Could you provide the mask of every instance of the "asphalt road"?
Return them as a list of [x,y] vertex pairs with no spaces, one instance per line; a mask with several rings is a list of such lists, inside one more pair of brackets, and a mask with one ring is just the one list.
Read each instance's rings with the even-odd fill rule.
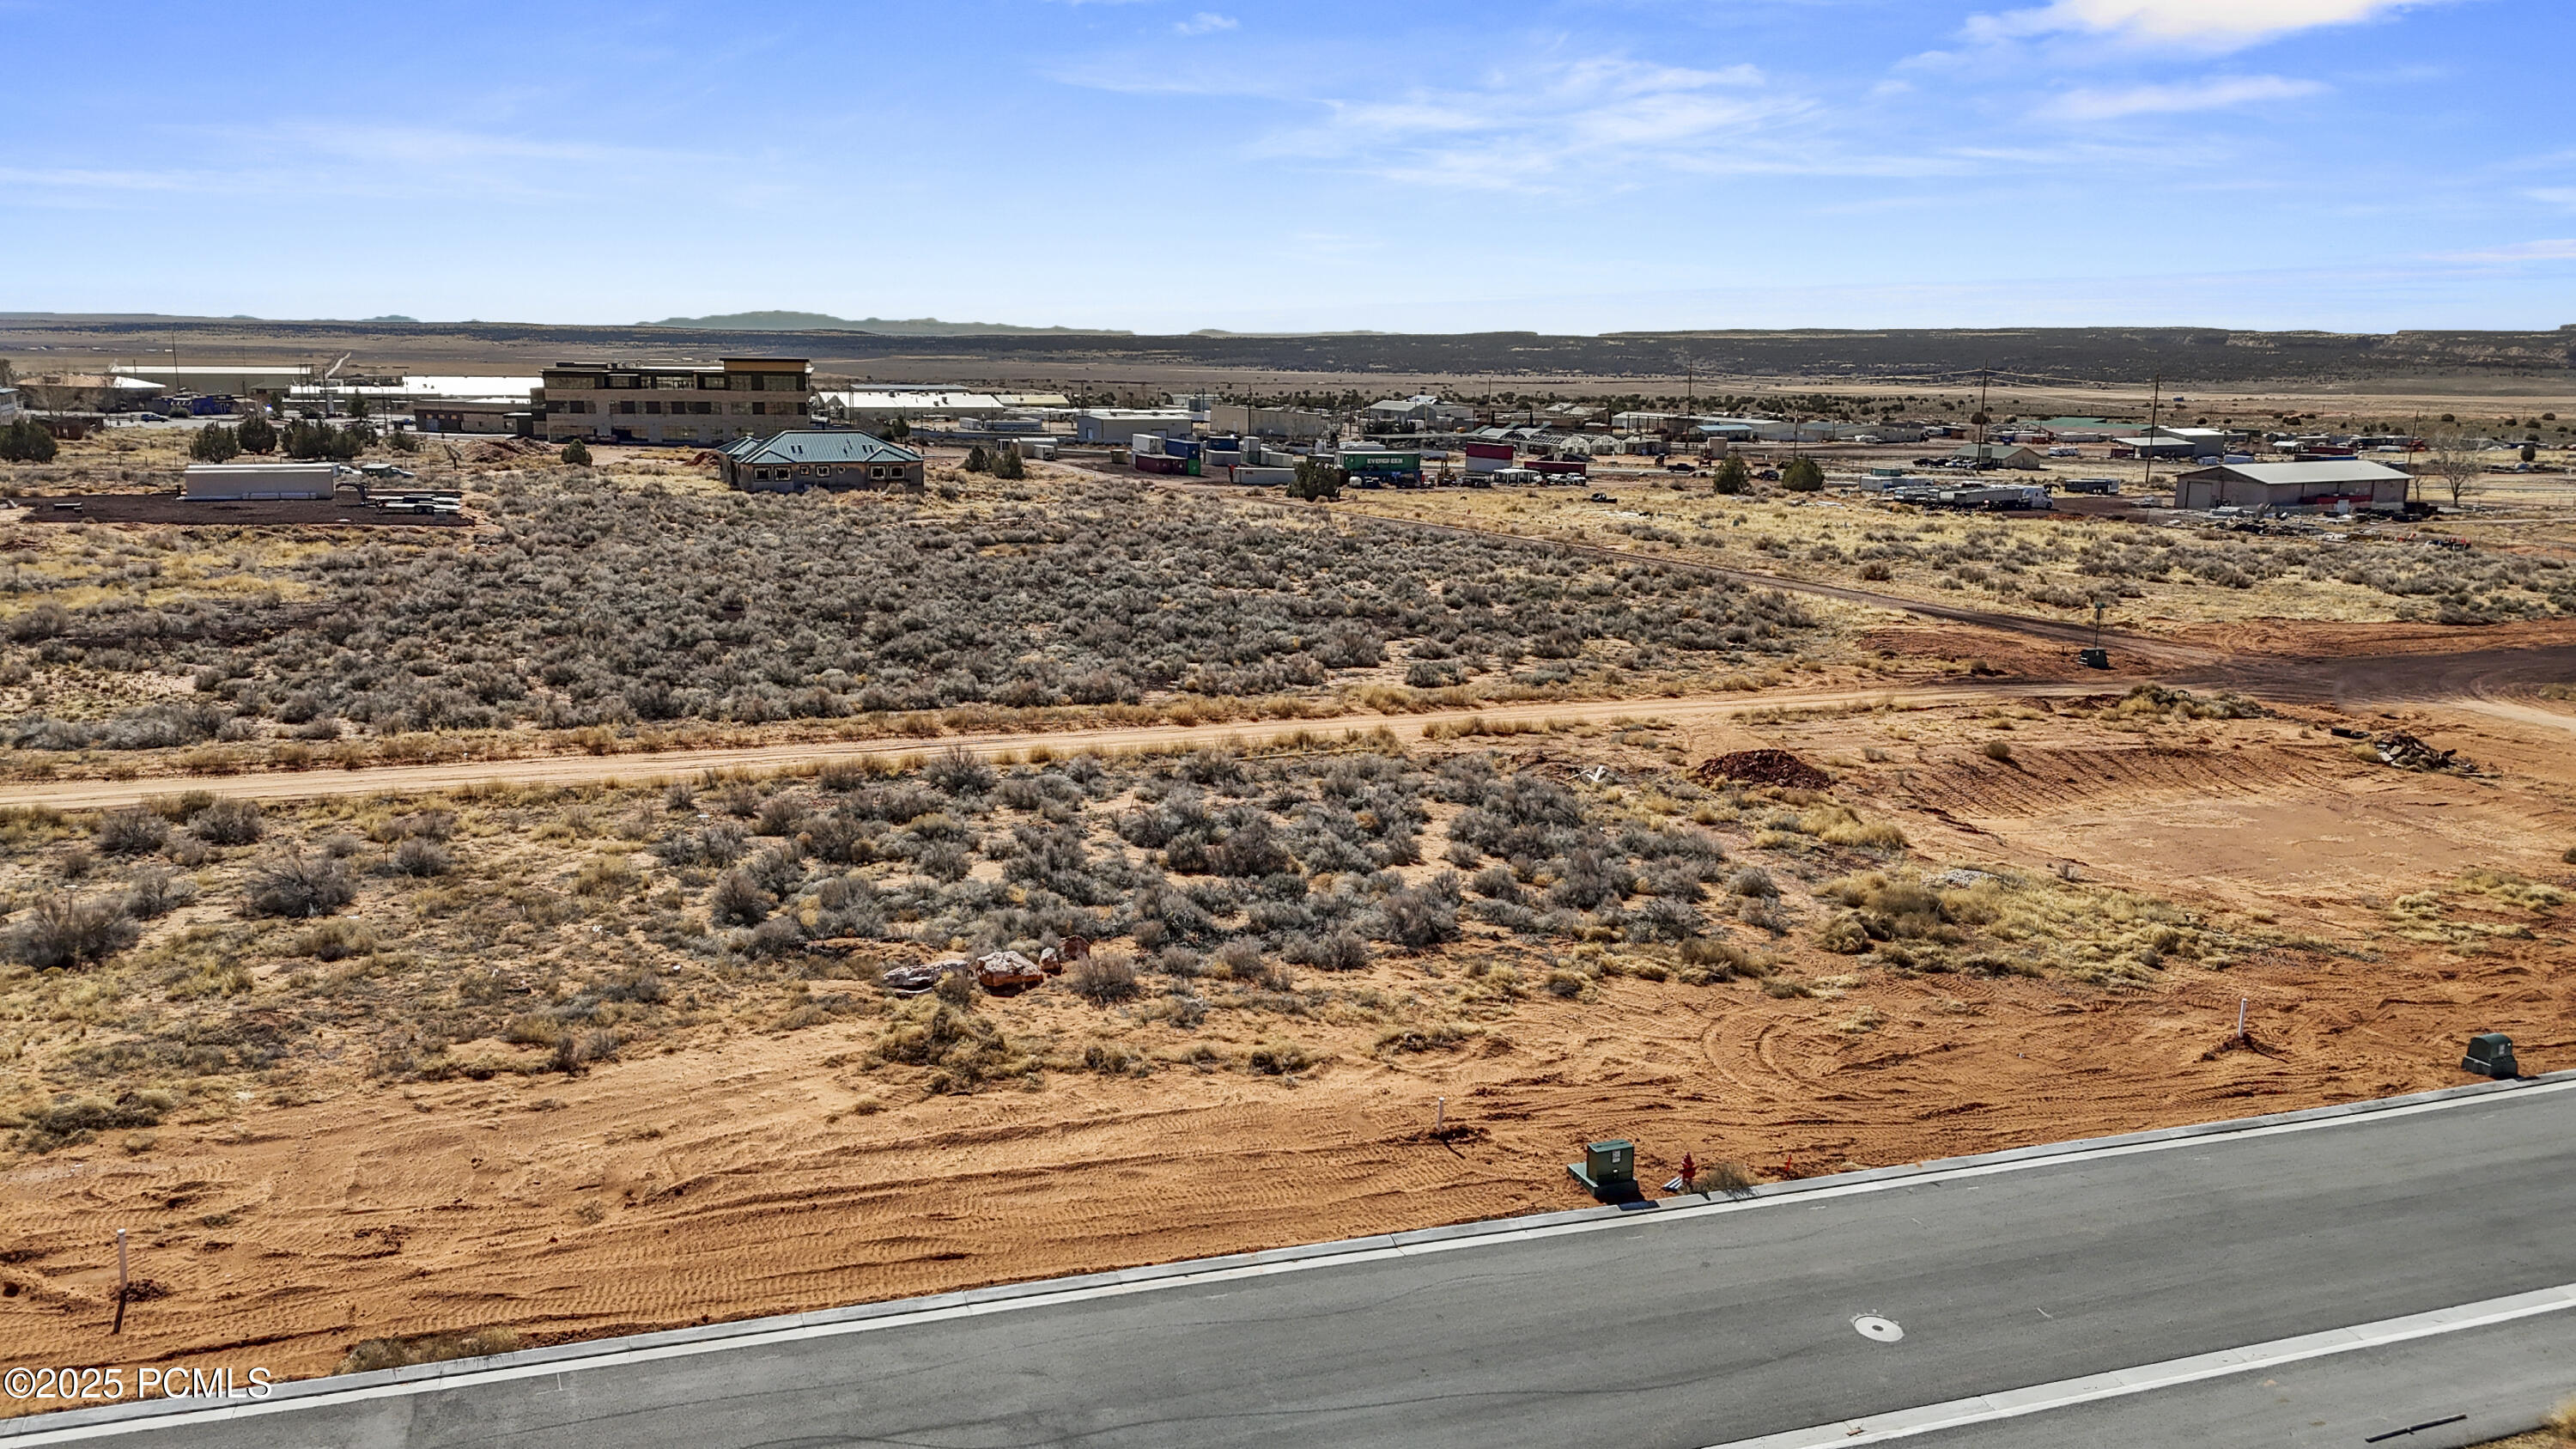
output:
[[[1604,1444],[1692,1449],[1784,1434],[1837,1443],[1849,1422],[2576,1285],[2576,1239],[2566,1216],[2576,1152],[2576,1078],[2244,1130],[1815,1182],[1745,1200],[1579,1215],[1259,1264],[1230,1260],[1187,1273],[1079,1280],[1016,1296],[957,1295],[855,1317],[774,1320],[761,1331],[592,1344],[557,1363],[491,1360],[431,1390],[367,1378],[251,1418],[102,1422],[121,1445],[232,1449],[290,1446],[690,1446],[1463,1446]],[[2355,1444],[2389,1427],[2471,1410],[2486,1434],[2529,1426],[2576,1341],[2576,1308],[1918,1436],[1919,1444]],[[2469,1443],[2462,1421],[2393,1443]],[[1902,1325],[1893,1343],[1856,1331],[1862,1314]]]
[[2363,1446],[2375,1440],[2388,1449],[2457,1449],[2524,1431],[2576,1391],[2576,1313],[2562,1313],[2407,1345],[2365,1350],[2171,1389],[1928,1435],[1907,1442],[1925,1449],[2033,1449],[2170,1449],[2176,1445],[2259,1444],[2287,1449]]

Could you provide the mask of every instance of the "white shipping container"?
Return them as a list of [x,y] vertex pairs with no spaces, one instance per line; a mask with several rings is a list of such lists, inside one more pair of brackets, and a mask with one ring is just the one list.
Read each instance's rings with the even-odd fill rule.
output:
[[182,498],[192,501],[263,500],[330,500],[333,492],[339,465],[321,463],[191,464],[185,469]]

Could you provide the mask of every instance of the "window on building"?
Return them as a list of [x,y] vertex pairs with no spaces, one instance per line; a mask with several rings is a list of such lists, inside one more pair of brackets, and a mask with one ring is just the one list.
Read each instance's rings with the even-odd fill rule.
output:
[[747,408],[746,404],[734,401],[731,405],[732,414],[738,416],[745,415]]
[[662,404],[657,400],[649,400],[643,403],[644,413],[658,415],[662,413]]
[[616,411],[621,414],[634,414],[636,410],[636,403],[632,400],[620,400],[616,405]]
[[712,390],[727,390],[730,386],[731,380],[729,376],[721,374],[701,375],[698,382],[701,388]]
[[686,374],[660,376],[654,379],[654,386],[663,389],[686,389],[692,385],[693,378]]
[[766,404],[762,402],[753,402],[750,406],[751,414],[755,416],[766,416]]
[[711,413],[714,406],[711,402],[699,401],[691,404],[691,411],[696,415],[707,415]]
[[887,470],[882,466],[871,466],[869,473],[870,478],[881,480],[885,478]]

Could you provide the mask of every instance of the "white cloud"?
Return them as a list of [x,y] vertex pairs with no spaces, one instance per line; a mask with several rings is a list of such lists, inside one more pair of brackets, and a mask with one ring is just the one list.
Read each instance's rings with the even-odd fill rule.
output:
[[2314,95],[2328,89],[2318,82],[2262,75],[2215,78],[2174,84],[2154,84],[2116,89],[2080,88],[2064,92],[2041,107],[2042,114],[2064,120],[2099,121],[2138,115],[2196,112]]
[[1215,12],[1201,11],[1189,18],[1175,23],[1173,28],[1176,33],[1187,36],[1201,35],[1239,29],[1239,20]]
[[2450,254],[2443,259],[2466,262],[2507,262],[2545,260],[2576,260],[2576,239],[2542,239],[2485,250]]
[[1971,37],[1986,40],[2064,32],[2128,35],[2151,40],[2228,47],[2245,45],[2300,30],[2369,20],[2430,0],[2053,0],[2041,8],[1972,17],[1968,27]]
[[1753,156],[1773,129],[1810,111],[1807,100],[1768,93],[1762,73],[1750,64],[1707,70],[1640,62],[1622,55],[1557,61],[1527,60],[1462,87],[1359,98],[1316,97],[1325,114],[1319,123],[1274,134],[1259,148],[1266,154],[1336,163],[1393,180],[1471,189],[1546,189],[1574,171],[1614,181],[1649,170],[1761,169]]
[[2576,210],[2576,187],[2544,187],[2525,190],[2524,195],[2543,204]]

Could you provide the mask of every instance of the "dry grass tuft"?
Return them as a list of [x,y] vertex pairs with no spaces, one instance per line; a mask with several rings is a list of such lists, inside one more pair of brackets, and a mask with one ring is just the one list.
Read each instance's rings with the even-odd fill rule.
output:
[[489,1327],[482,1329],[363,1340],[350,1348],[336,1372],[359,1373],[512,1352],[521,1347],[520,1335],[507,1327]]

